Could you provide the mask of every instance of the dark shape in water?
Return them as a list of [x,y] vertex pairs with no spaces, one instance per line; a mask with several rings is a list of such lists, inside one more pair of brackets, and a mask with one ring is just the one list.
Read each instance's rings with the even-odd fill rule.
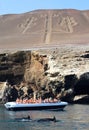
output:
[[31,121],[31,119],[29,115],[27,117],[17,118],[14,119],[17,121],[21,121],[26,122],[27,121]]
[[55,115],[53,118],[44,118],[37,120],[32,120],[29,115],[26,117],[21,118],[17,118],[14,120],[19,121],[26,122],[31,121],[44,122],[49,122],[50,121],[57,122]]
[[56,122],[56,117],[54,116],[53,118],[49,118],[39,119],[38,122],[46,122],[51,121]]

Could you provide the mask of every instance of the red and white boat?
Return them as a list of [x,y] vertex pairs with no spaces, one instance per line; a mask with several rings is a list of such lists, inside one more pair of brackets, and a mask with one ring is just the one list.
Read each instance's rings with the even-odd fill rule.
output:
[[69,104],[66,102],[58,101],[56,102],[47,102],[33,103],[25,103],[11,102],[7,102],[5,105],[6,109],[11,110],[15,110],[13,111],[20,110],[63,110],[64,108],[65,107]]

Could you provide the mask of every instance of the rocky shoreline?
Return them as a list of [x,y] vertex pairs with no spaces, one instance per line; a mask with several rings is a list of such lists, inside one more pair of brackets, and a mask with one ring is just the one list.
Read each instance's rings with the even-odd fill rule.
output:
[[89,46],[87,45],[76,45],[68,45],[64,46],[61,46],[57,47],[49,48],[33,50],[11,51],[1,51],[0,56],[0,97],[1,103],[3,103],[9,101],[15,101],[18,97],[21,98],[31,98],[34,96],[34,92],[36,92],[36,94],[37,98],[41,97],[42,99],[49,98],[55,98],[72,103],[76,103],[89,104],[89,66]]

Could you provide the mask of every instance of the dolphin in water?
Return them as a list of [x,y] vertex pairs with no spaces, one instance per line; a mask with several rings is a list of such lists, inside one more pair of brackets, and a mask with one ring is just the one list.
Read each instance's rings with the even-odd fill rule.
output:
[[56,122],[56,117],[55,116],[52,118],[47,118],[39,119],[38,122],[46,122],[51,121]]
[[31,119],[29,115],[27,117],[17,118],[14,119],[17,121],[21,121],[26,122],[27,121],[31,121]]
[[53,118],[44,118],[36,120],[32,120],[29,115],[27,117],[19,118],[15,119],[18,121],[26,122],[31,121],[44,122],[57,122],[55,115]]

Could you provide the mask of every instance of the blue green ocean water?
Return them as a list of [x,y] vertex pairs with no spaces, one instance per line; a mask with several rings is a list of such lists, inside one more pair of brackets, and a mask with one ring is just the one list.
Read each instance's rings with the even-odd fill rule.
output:
[[[66,107],[65,107],[63,111],[15,111],[10,111],[6,110],[4,106],[2,105],[0,105],[0,130],[89,130],[89,105],[69,105]],[[38,122],[39,119],[50,118],[52,117],[55,116],[57,120],[57,122],[48,121],[46,122]],[[24,117],[27,117],[29,114],[31,118],[31,120],[29,121],[17,120],[22,118]]]

